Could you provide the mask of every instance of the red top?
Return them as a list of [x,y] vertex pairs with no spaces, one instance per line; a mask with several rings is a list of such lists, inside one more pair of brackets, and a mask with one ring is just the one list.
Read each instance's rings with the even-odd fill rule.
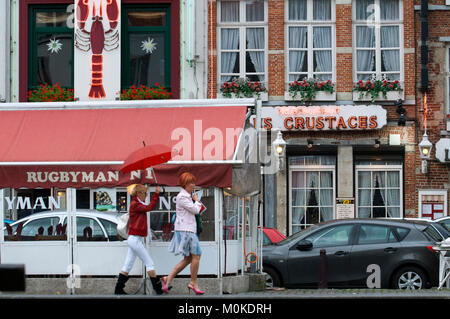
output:
[[146,212],[150,211],[154,209],[158,201],[159,197],[159,193],[154,193],[152,197],[149,205],[145,205],[140,202],[136,196],[133,197],[130,204],[129,215],[129,235],[134,235],[146,237],[148,233],[147,216]]

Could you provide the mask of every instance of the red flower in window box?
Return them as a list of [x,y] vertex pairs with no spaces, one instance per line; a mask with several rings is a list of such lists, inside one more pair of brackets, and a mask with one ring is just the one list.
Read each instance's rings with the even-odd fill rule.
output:
[[70,88],[63,88],[57,83],[52,86],[48,84],[41,84],[37,89],[28,91],[27,98],[29,102],[53,102],[70,101],[74,101],[74,90]]
[[169,99],[172,97],[172,93],[162,86],[155,82],[156,87],[149,87],[142,85],[138,87],[134,86],[134,85],[127,89],[122,90],[120,94],[120,100],[142,100],[165,99]]
[[387,92],[392,91],[403,91],[400,84],[398,80],[393,81],[383,80],[372,80],[365,81],[359,80],[354,86],[353,91],[359,92],[359,98],[361,99],[364,95],[369,94],[371,98],[371,102],[374,102],[376,98],[378,98],[379,94],[382,93],[385,99],[387,95]]
[[252,97],[255,95],[259,97],[261,92],[267,92],[267,90],[261,83],[256,81],[254,83],[247,78],[235,78],[230,82],[224,82],[220,88],[220,92],[222,93],[223,97],[231,98],[234,93],[237,98],[244,97]]
[[295,98],[300,94],[300,100],[306,102],[312,101],[316,96],[317,91],[323,91],[327,92],[331,94],[334,93],[335,88],[333,83],[329,80],[325,81],[319,81],[315,79],[307,79],[300,81],[296,81],[289,83],[289,92],[292,97]]

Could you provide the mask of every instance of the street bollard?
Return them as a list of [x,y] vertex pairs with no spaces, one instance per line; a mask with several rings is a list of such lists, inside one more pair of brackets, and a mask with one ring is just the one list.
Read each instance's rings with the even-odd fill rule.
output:
[[25,291],[25,265],[21,264],[0,264],[0,291]]
[[320,249],[320,254],[319,273],[319,283],[318,288],[321,289],[326,289],[328,288],[327,275],[327,263],[326,250],[322,249],[321,251]]

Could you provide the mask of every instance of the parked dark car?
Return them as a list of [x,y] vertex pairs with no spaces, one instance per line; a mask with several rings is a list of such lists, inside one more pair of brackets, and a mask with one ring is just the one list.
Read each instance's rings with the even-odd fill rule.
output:
[[342,288],[363,287],[367,288],[368,277],[373,273],[373,264],[380,270],[380,288],[416,289],[427,288],[438,285],[439,263],[438,254],[431,249],[435,243],[444,239],[436,229],[434,223],[415,221],[380,219],[348,219],[330,221],[314,225],[275,244],[263,247],[263,268],[267,275],[267,285],[277,287],[300,287],[317,288],[320,280],[321,259],[320,250],[326,250],[326,280],[329,287],[338,287]]

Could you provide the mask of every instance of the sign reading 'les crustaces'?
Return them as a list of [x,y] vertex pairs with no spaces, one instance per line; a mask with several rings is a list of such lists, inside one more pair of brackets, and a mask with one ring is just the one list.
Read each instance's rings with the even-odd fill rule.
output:
[[370,130],[379,129],[387,124],[387,111],[380,105],[360,106],[362,105],[328,105],[326,106],[288,106],[266,107],[262,107],[261,123],[261,127],[266,130],[299,131],[307,131],[311,130],[315,131],[330,130]]

